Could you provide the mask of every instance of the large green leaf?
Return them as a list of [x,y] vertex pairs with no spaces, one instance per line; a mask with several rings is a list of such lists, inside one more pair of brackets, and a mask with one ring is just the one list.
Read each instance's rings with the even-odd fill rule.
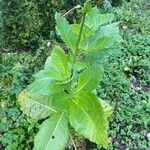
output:
[[86,69],[80,74],[78,82],[77,89],[76,93],[82,90],[87,91],[91,91],[95,89],[99,83],[102,78],[103,74],[103,68],[97,64],[93,64],[95,65],[92,65]]
[[77,39],[76,35],[72,32],[71,27],[68,22],[64,17],[60,17],[62,16],[58,13],[57,12],[55,16],[56,22],[56,29],[58,33],[66,44],[67,44],[68,47],[75,52],[77,44]]
[[34,142],[34,146],[33,150],[62,150],[64,149],[69,137],[68,134],[68,120],[65,116],[65,112],[61,112],[63,113],[57,113],[55,114],[50,118],[43,122],[38,133],[35,138]]
[[23,91],[19,94],[18,101],[20,105],[20,108],[23,112],[24,113],[29,116],[33,119],[37,120],[38,119],[42,119],[50,115],[51,115],[52,112],[57,112],[52,106],[51,101],[50,103],[50,98],[42,95],[38,96],[40,95],[37,96],[29,93],[25,90]]
[[69,65],[69,62],[68,57],[65,53],[61,47],[57,46],[56,45],[53,49],[51,56],[51,62],[54,69],[54,71],[55,69],[57,73],[60,74],[61,77],[65,79],[69,78],[71,73],[71,69]]
[[90,40],[89,38],[88,49],[87,47],[86,51],[91,52],[98,51],[102,51],[107,50],[111,48],[117,43],[118,43],[122,40],[119,34],[119,30],[118,23],[115,23],[107,25],[101,27],[96,31],[94,36],[91,36]]
[[88,93],[82,92],[77,97],[73,98],[68,111],[68,115],[70,122],[72,126],[78,133],[91,141],[101,145],[106,148],[108,145],[107,130],[108,126],[106,117],[102,107],[99,102],[99,101],[96,96],[92,93]]
[[50,95],[57,91],[57,88],[58,90],[60,85],[56,83],[55,79],[54,78],[54,77],[58,77],[56,76],[58,75],[53,72],[47,70],[43,70],[39,72],[35,75],[35,81],[30,84],[27,88],[30,93],[35,94],[42,95],[40,94],[45,95]]
[[69,94],[68,94],[63,91],[61,91],[51,96],[51,100],[53,105],[56,109],[63,110],[67,107],[68,107],[69,101],[70,103]]
[[103,25],[104,24],[109,23],[113,20],[114,16],[113,14],[100,14],[100,13],[97,7],[94,7],[92,12],[91,13],[86,15],[85,21],[85,25],[87,25],[90,29],[95,30],[97,30],[99,26]]

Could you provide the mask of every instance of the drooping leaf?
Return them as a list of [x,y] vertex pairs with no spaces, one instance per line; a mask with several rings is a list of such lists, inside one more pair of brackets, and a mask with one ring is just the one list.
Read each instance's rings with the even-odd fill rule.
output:
[[57,112],[52,106],[50,100],[50,98],[43,95],[38,96],[34,95],[31,94],[26,91],[28,90],[25,90],[23,91],[19,94],[18,101],[20,105],[20,108],[23,112],[25,114],[28,116],[29,116],[33,119],[37,120],[38,119],[42,119],[50,115],[51,115],[52,112]]
[[80,74],[77,87],[77,91],[75,92],[78,92],[82,90],[87,91],[91,91],[95,89],[99,83],[102,78],[103,74],[103,68],[97,64],[93,64],[95,65],[92,65],[86,69]]
[[69,62],[68,57],[65,53],[61,47],[57,46],[56,45],[53,49],[51,56],[51,62],[53,67],[60,76],[65,79],[69,78],[71,73],[71,69],[69,65]]
[[34,146],[33,150],[62,150],[66,147],[65,146],[67,143],[69,135],[68,130],[68,120],[65,115],[65,112],[61,112],[63,113],[57,113],[55,114],[50,118],[43,122],[38,133],[35,138],[34,142]]
[[86,15],[85,21],[85,25],[87,25],[90,29],[97,30],[99,26],[100,27],[102,25],[107,24],[105,23],[109,23],[113,20],[114,16],[113,14],[100,14],[100,13],[97,7],[94,7],[92,13]]
[[100,102],[102,107],[103,107],[104,112],[107,117],[110,117],[112,115],[113,111],[112,105],[111,107],[110,104],[103,100],[99,98],[98,98]]
[[64,17],[60,17],[62,16],[58,13],[57,12],[55,16],[56,22],[56,29],[58,33],[66,44],[71,50],[75,52],[77,43],[77,39],[76,35],[72,32],[71,27],[68,22]]
[[78,133],[86,138],[90,139],[89,140],[98,144],[101,144],[105,149],[108,145],[107,131],[108,125],[106,119],[106,117],[102,107],[99,102],[99,101],[96,96],[92,93],[88,93],[82,92],[76,98],[72,98],[72,101],[69,108],[68,113],[69,120],[72,126]]

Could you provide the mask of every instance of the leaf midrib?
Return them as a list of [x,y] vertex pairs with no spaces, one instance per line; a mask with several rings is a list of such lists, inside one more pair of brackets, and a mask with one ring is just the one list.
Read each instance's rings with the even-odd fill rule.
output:
[[86,80],[88,81],[84,83],[86,84],[82,84],[84,85],[80,87],[76,92],[76,94],[85,87],[92,78],[92,76],[88,79],[90,80]]
[[[55,127],[53,132],[52,132],[51,136],[54,135],[55,132],[63,116],[65,111],[63,112],[62,113]],[[45,150],[47,150],[49,142],[53,139],[51,137],[47,144]]]
[[92,123],[94,126],[96,130],[96,126],[93,121],[85,110],[77,103],[76,103],[74,99],[72,99],[75,104],[83,111]]
[[[56,110],[41,103],[33,100],[34,99],[28,98],[27,99],[37,104],[42,106],[55,112],[58,112]],[[26,98],[25,96],[24,98]]]

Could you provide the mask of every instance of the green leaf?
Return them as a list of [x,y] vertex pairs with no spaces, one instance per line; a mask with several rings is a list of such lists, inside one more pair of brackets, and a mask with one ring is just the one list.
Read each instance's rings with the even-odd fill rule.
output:
[[59,13],[56,13],[55,17],[56,21],[56,29],[58,33],[66,44],[67,44],[68,47],[75,52],[77,43],[77,39],[76,35],[72,32],[71,27],[66,19],[62,17],[61,16]]
[[74,98],[72,98],[72,101],[69,108],[68,113],[69,120],[72,126],[78,133],[91,141],[95,143],[100,144],[105,148],[107,148],[108,144],[107,131],[108,126],[106,117],[102,107],[99,102],[99,101],[96,96],[92,93],[87,93],[83,92]]
[[75,71],[82,72],[80,71],[84,69],[89,65],[87,63],[81,62],[76,62],[74,65],[74,66]]
[[90,3],[91,2],[86,2],[84,5],[83,9],[82,10],[83,13],[88,14],[89,14],[93,11],[92,6]]
[[99,51],[109,50],[111,48],[117,43],[121,42],[122,40],[119,34],[119,30],[118,23],[114,23],[109,25],[108,25],[100,27],[100,28],[96,31],[94,36],[91,36],[90,41],[89,39],[88,47],[86,51],[90,52]]
[[37,96],[29,93],[25,90],[23,91],[19,94],[18,101],[20,105],[20,108],[23,112],[25,114],[28,116],[29,116],[33,119],[37,120],[38,119],[42,119],[46,117],[51,115],[52,112],[57,112],[52,106],[50,100],[50,98],[43,95]]
[[50,95],[56,92],[60,87],[63,82],[67,82],[66,81],[70,76],[71,72],[71,68],[70,68],[67,55],[65,53],[60,47],[56,46],[55,46],[52,52],[51,57],[48,57],[45,64],[44,70],[43,70],[39,72],[35,75],[35,81],[28,86],[27,90],[31,92],[29,93],[39,94]]
[[95,30],[99,29],[97,28],[100,27],[102,25],[107,24],[105,23],[109,23],[113,20],[114,16],[113,14],[100,14],[100,13],[97,7],[94,7],[92,13],[91,13],[87,15],[86,16],[85,21],[85,25],[87,25],[90,29]]
[[53,49],[51,56],[51,62],[54,69],[58,74],[60,74],[61,77],[65,79],[64,80],[70,77],[71,71],[71,67],[70,69],[68,57],[65,53],[61,47],[57,46],[56,45]]
[[107,117],[110,117],[112,114],[113,113],[113,109],[110,105],[110,104],[103,100],[99,98],[98,98],[100,102],[102,107],[103,107],[104,112]]
[[113,52],[112,50],[109,51],[105,49],[103,52],[103,50],[101,51],[96,51],[87,53],[86,57],[82,60],[82,62],[87,63],[93,63],[103,61],[106,57],[107,59],[109,55],[110,56]]
[[102,26],[98,32],[97,31],[96,39],[98,36],[98,39],[104,37],[109,37],[112,39],[109,41],[113,42],[117,42],[118,40],[118,42],[122,41],[122,39],[119,33],[119,28],[118,24],[120,23],[116,22],[118,23],[113,23],[108,25]]
[[[67,62],[66,67],[67,65],[66,69],[68,66],[68,59],[65,53],[64,52],[60,52],[59,56],[60,55],[61,55],[59,59],[59,62],[56,62],[55,64],[55,58],[57,57],[54,53],[53,51],[54,56],[53,54],[52,58],[53,57],[51,60],[51,56],[49,56],[46,60],[44,68],[44,72],[53,79],[57,80],[64,81],[66,79],[66,75],[65,78],[64,80],[64,78],[60,72],[59,70],[64,71],[60,69],[62,68],[59,69],[60,65],[58,64],[59,66],[58,65],[56,69],[56,67],[57,63],[62,63],[61,62],[60,58],[61,60],[62,58],[62,61],[66,61]],[[61,51],[63,51],[59,46],[58,49],[59,47]],[[70,76],[69,71],[71,70],[68,70],[68,73]],[[53,58],[53,63],[52,65],[52,60]],[[61,64],[62,66],[64,65],[62,64]],[[68,69],[64,70],[67,71],[67,70]],[[55,48],[57,48],[56,46]],[[54,68],[55,66],[55,70]]]
[[95,89],[99,83],[102,78],[103,74],[103,68],[97,64],[93,64],[95,65],[92,65],[86,69],[80,74],[78,82],[77,89],[76,93],[82,90],[87,91],[91,91]]
[[[74,33],[78,36],[80,32],[81,25],[79,24],[71,24],[71,26],[73,33]],[[82,42],[85,37],[85,30],[84,26],[82,32],[81,36],[81,40]]]
[[[58,88],[60,85],[57,84],[53,77],[54,77],[54,75],[58,75],[56,74],[52,74],[52,72],[45,70],[43,70],[39,72],[35,75],[35,81],[28,86],[27,89],[30,93],[35,94],[41,95],[39,94],[46,95],[50,95],[55,92],[56,92]],[[55,76],[55,78],[56,77],[58,76]]]
[[68,127],[68,120],[65,116],[65,112],[61,112],[63,113],[57,113],[55,114],[50,118],[43,122],[38,133],[35,138],[34,142],[34,146],[33,150],[63,150],[68,141],[69,136]]
[[53,106],[57,109],[62,110],[66,109],[67,106],[68,108],[68,103],[70,102],[69,95],[63,91],[60,91],[60,92],[53,95],[52,95],[51,99]]
[[46,60],[44,67],[45,70],[49,70],[53,69],[51,61],[51,56],[49,56]]
[[102,36],[104,37],[99,37],[97,40],[95,37],[89,40],[91,41],[88,43],[88,47],[86,51],[89,52],[100,51],[104,51],[109,49],[111,45],[112,46],[113,45],[109,43],[112,42],[112,37],[110,36]]
[[[84,24],[83,29],[81,35],[81,39],[79,45],[79,49],[84,49],[82,50],[87,49],[89,39],[92,34],[91,30],[85,25]],[[78,36],[79,36],[80,30],[81,25],[79,24],[72,24],[71,27],[72,27],[72,31]]]

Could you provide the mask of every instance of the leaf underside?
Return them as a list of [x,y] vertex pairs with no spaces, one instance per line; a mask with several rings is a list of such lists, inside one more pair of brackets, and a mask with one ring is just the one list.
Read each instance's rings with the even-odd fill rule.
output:
[[34,142],[34,146],[33,150],[63,150],[65,147],[68,141],[69,136],[68,127],[68,120],[65,115],[65,112],[61,112],[63,113],[57,113],[55,114],[50,118],[44,121],[41,126],[38,133],[35,138]]

